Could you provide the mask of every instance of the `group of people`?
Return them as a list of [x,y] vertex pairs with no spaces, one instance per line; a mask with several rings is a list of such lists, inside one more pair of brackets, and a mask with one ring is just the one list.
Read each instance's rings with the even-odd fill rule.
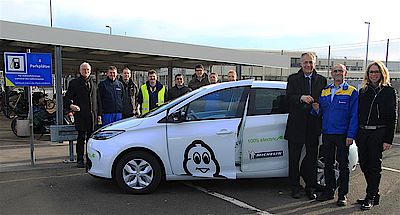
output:
[[[161,83],[157,79],[157,74],[155,70],[149,70],[147,80],[139,89],[131,78],[132,74],[131,70],[126,66],[122,71],[122,76],[118,78],[118,72],[116,66],[110,66],[106,73],[106,79],[97,84],[91,77],[91,65],[85,61],[79,67],[80,76],[70,82],[64,98],[64,105],[75,112],[75,125],[78,135],[76,147],[77,155],[77,167],[84,168],[84,145],[95,130],[101,125],[103,126],[119,120],[148,113],[151,110],[161,105],[167,101],[172,100],[208,84],[219,83],[218,77],[218,73],[210,73],[210,79],[204,70],[204,66],[200,64],[195,66],[195,72],[188,86],[184,86],[184,76],[180,74],[175,75],[175,85],[169,90]],[[228,81],[236,81],[237,77],[235,70],[228,71]]]
[[[300,199],[300,175],[305,180],[305,190],[308,198],[323,201],[334,199],[335,190],[338,186],[337,206],[347,206],[347,196],[349,189],[349,162],[348,157],[350,145],[355,142],[358,148],[359,163],[367,184],[365,198],[356,200],[362,210],[369,210],[380,201],[379,187],[381,176],[382,152],[390,149],[394,136],[396,117],[396,93],[390,83],[389,72],[385,65],[379,61],[374,61],[366,69],[362,86],[359,91],[345,80],[347,72],[346,65],[336,64],[330,72],[334,83],[327,85],[327,79],[317,73],[315,69],[316,57],[313,53],[303,53],[301,57],[301,69],[296,73],[289,76],[287,86],[287,99],[289,106],[289,114],[284,138],[288,140],[289,152],[289,184],[292,190],[291,197]],[[317,163],[319,148],[319,137],[322,133],[321,153],[325,163],[324,170],[326,186],[324,190],[319,196],[316,192],[317,184]],[[336,184],[334,168],[335,160],[339,165],[339,178]],[[306,149],[306,154],[300,166],[300,159],[303,145]]]
[[[349,146],[355,142],[358,147],[359,163],[367,183],[366,194],[365,198],[357,200],[363,210],[367,210],[380,203],[379,187],[381,175],[382,152],[390,149],[394,136],[394,131],[396,119],[396,94],[394,89],[391,85],[388,71],[385,65],[379,61],[372,62],[366,70],[362,87],[359,91],[345,80],[347,72],[346,66],[341,64],[335,65],[331,72],[334,83],[327,85],[327,79],[315,71],[316,56],[309,52],[301,54],[301,69],[288,77],[287,89],[286,93],[289,111],[285,134],[289,148],[289,184],[292,190],[291,197],[300,199],[300,176],[304,178],[307,198],[322,201],[334,199],[334,193],[338,186],[337,206],[346,206],[349,187]],[[146,113],[167,101],[174,99],[200,87],[220,82],[217,73],[206,74],[203,65],[196,65],[192,80],[185,87],[183,74],[175,75],[175,86],[169,90],[157,80],[157,74],[155,70],[148,71],[148,80],[139,89],[131,78],[131,72],[130,68],[124,68],[121,77],[117,79],[117,68],[113,66],[108,67],[106,79],[98,84],[90,77],[91,67],[86,61],[80,65],[80,76],[70,82],[65,97],[64,104],[75,112],[75,125],[78,132],[77,145],[77,167],[84,167],[84,145],[99,124],[105,125],[124,118]],[[322,194],[316,196],[317,180],[317,162],[319,150],[319,137],[322,132],[322,154],[325,164],[324,170],[326,187]],[[237,81],[237,75],[234,70],[229,70],[228,75],[228,81]],[[336,184],[334,169],[335,159],[339,164],[339,178]],[[304,145],[306,149],[306,154],[300,166],[301,153]]]

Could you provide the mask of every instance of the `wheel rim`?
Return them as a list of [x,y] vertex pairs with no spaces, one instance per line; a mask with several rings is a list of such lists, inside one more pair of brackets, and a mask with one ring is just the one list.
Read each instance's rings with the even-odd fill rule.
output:
[[152,167],[146,160],[140,159],[134,159],[125,164],[122,175],[124,181],[126,185],[134,189],[140,190],[145,188],[149,186],[152,181],[154,176],[154,172]]

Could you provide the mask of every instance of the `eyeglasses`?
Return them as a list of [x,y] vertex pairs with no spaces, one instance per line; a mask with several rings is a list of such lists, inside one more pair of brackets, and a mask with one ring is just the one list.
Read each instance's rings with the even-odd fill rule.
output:
[[183,80],[183,78],[176,78],[176,80]]
[[337,69],[333,70],[333,72],[338,73],[339,72],[343,72],[343,70],[341,69]]
[[195,72],[200,72],[204,70],[202,70],[195,70]]
[[380,74],[380,71],[378,70],[370,70],[369,73],[372,74]]

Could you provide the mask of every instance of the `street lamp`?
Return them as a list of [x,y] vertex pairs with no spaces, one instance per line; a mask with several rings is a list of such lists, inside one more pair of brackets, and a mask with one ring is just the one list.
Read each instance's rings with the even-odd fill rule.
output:
[[370,24],[370,22],[363,22],[368,25],[367,39],[366,50],[366,57],[365,64],[366,62],[365,68],[367,68],[368,64],[368,56],[369,40]]
[[108,28],[109,28],[109,34],[112,35],[112,27],[108,25],[104,26]]
[[52,13],[52,1],[50,0],[50,26],[53,27]]

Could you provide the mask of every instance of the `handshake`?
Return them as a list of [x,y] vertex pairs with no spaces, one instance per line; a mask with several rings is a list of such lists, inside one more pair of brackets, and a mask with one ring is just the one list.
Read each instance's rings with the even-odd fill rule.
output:
[[309,95],[302,95],[300,98],[301,102],[305,103],[309,105],[311,104],[312,108],[316,111],[320,110],[319,109],[319,103],[315,101],[313,97]]

